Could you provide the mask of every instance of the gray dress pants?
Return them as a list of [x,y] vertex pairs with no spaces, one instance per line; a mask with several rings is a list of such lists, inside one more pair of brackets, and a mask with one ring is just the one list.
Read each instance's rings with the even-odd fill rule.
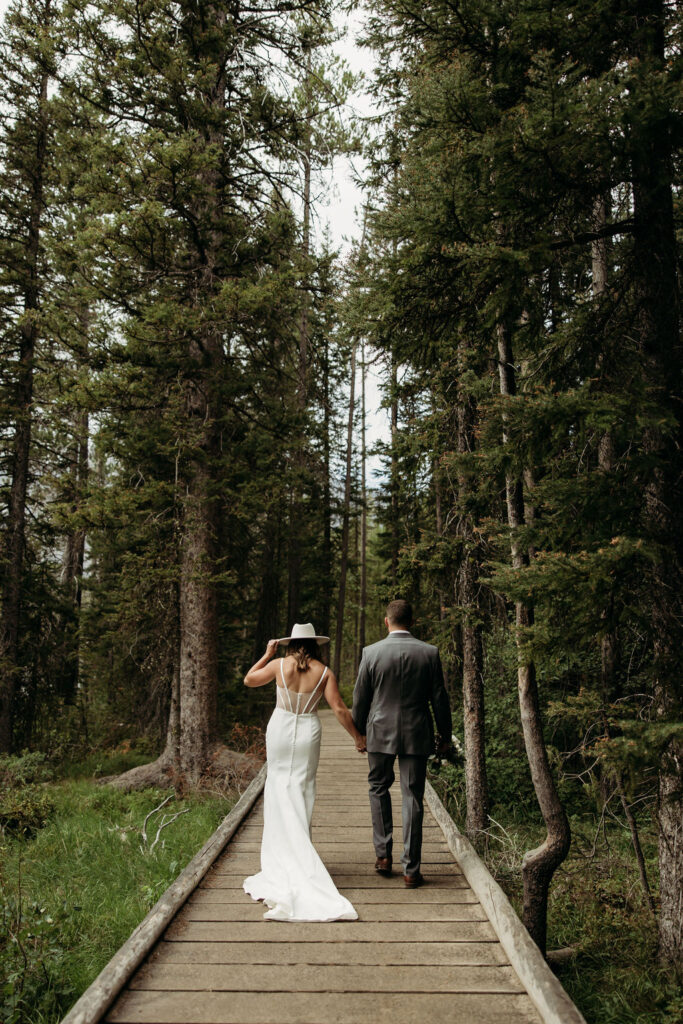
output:
[[[404,875],[416,874],[420,869],[422,840],[423,804],[426,776],[427,756],[398,754],[402,801],[403,839],[404,850],[401,862]],[[375,852],[378,858],[392,857],[393,835],[393,824],[391,798],[389,790],[395,779],[394,768],[396,754],[374,753],[368,751],[369,773],[369,791]]]

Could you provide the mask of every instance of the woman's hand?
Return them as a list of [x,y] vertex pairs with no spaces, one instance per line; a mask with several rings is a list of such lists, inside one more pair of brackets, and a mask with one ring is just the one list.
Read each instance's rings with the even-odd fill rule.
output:
[[366,741],[366,737],[359,734],[354,740],[356,749],[359,753],[363,753],[367,752]]
[[274,657],[277,651],[280,642],[276,639],[272,639],[268,641],[266,651],[264,657],[270,659]]

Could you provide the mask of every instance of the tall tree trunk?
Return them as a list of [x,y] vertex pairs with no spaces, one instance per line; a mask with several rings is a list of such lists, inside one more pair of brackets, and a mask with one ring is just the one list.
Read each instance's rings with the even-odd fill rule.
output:
[[332,567],[332,511],[330,474],[331,470],[331,444],[330,440],[331,422],[329,383],[329,340],[326,334],[324,346],[323,385],[323,467],[322,498],[323,533],[321,559],[321,608],[320,627],[321,635],[329,635],[333,594]]
[[361,373],[361,515],[360,548],[360,590],[359,613],[359,630],[357,664],[359,664],[362,651],[366,643],[367,573],[367,498],[366,475],[366,377],[365,344],[363,341],[362,350]]
[[[443,482],[436,457],[432,464],[432,475],[434,487],[435,503],[435,522],[436,536],[440,541],[444,536],[443,497]],[[439,621],[443,623],[447,617],[448,611],[446,603],[446,593],[442,579],[440,580],[437,595],[439,606]],[[452,674],[446,661],[443,667],[444,680],[447,691],[452,700],[460,696],[453,692],[454,682]],[[458,636],[457,631],[453,631],[452,647],[455,652],[458,646]]]
[[[71,663],[66,699],[71,702],[78,691],[83,715],[85,720],[88,700],[87,691],[79,686],[80,678],[80,617],[82,601],[82,580],[84,567],[86,532],[84,527],[78,526],[72,529],[66,537],[62,568],[62,582],[70,596],[73,604],[73,616],[75,627],[73,639],[73,649],[68,652]],[[71,461],[69,469],[71,511],[76,514],[87,490],[89,471],[89,415],[87,409],[77,410],[74,427],[74,436],[70,447]],[[79,314],[82,338],[79,355],[80,362],[84,366],[87,359],[90,322],[89,312],[84,305]]]
[[399,488],[398,429],[398,366],[394,350],[392,345],[391,356],[391,403],[390,407],[391,451],[390,477],[391,521],[391,553],[390,551],[392,599],[397,596],[396,591],[398,583],[399,529]]
[[[681,468],[683,432],[681,365],[682,361],[677,280],[677,255],[672,192],[673,173],[670,134],[665,113],[663,122],[650,113],[632,141],[634,220],[633,276],[636,305],[635,331],[639,339],[644,377],[651,395],[659,401],[662,417],[671,416],[677,428],[668,432],[660,426],[660,417],[644,429],[643,446],[652,466],[644,485],[643,519],[647,535],[657,546],[658,556],[649,573],[649,610],[652,624],[655,713],[660,720],[673,720],[680,712],[680,653],[682,648],[683,538],[683,503]],[[659,937],[661,957],[683,977],[683,743],[671,738],[661,753],[658,780],[660,903]],[[633,56],[653,73],[666,73],[664,0],[639,0],[633,36]]]
[[[613,686],[615,671],[617,638],[611,619],[611,609],[606,608],[604,614],[606,628],[601,640],[601,674],[604,693],[610,693]],[[608,284],[608,250],[609,244],[607,238],[600,238],[591,242],[592,290],[594,298],[598,300],[605,294]],[[612,473],[614,468],[613,434],[608,428],[598,442],[598,465],[601,471],[606,474]],[[607,201],[603,196],[596,200],[594,211],[594,227],[596,231],[605,226],[608,214]],[[604,365],[598,368],[604,372]]]
[[[288,537],[288,628],[299,619],[301,598],[302,545],[302,526],[301,519],[304,512],[304,504],[301,499],[301,493],[307,469],[306,437],[304,427],[307,407],[310,352],[309,287],[308,263],[310,251],[311,195],[311,130],[307,130],[303,150],[303,216],[301,252],[304,263],[304,274],[302,284],[302,299],[299,326],[298,376],[297,401],[300,419],[300,432],[296,438],[296,448],[293,454],[293,462],[295,477],[290,509],[290,527]],[[308,109],[310,73],[310,55],[307,55],[304,87]]]
[[[618,695],[617,670],[619,650],[617,633],[613,621],[612,600],[601,614],[606,626],[600,641],[601,655],[601,684],[604,702],[608,703]],[[646,865],[636,821],[627,800],[621,774],[618,770],[614,775],[614,782],[630,832],[642,888],[650,910],[654,915],[655,907],[647,876]],[[599,301],[607,291],[609,274],[608,256],[610,251],[608,238],[598,238],[591,243],[592,289],[594,298]],[[614,472],[614,442],[612,431],[608,428],[600,438],[598,444],[598,466],[601,473],[608,475]],[[594,211],[594,229],[598,231],[606,225],[608,217],[608,199],[600,196],[596,201]],[[607,715],[603,714],[603,724],[606,736],[611,735]],[[604,372],[604,367],[600,359],[599,370]]]
[[[21,321],[16,394],[16,416],[10,473],[11,478],[4,547],[0,567],[2,571],[0,633],[0,752],[11,752],[13,745],[13,727],[14,705],[18,671],[19,633],[22,597],[22,582],[25,542],[25,528],[31,437],[35,350],[38,336],[38,312],[40,300],[39,261],[48,137],[48,76],[45,72],[39,79],[34,164],[31,168],[30,199],[24,266],[23,305],[24,315]],[[46,17],[50,11],[46,4]]]
[[168,716],[165,748],[160,759],[164,767],[172,768],[177,775],[180,771],[180,737],[181,733],[180,714],[180,620],[179,589],[176,585],[173,592],[174,600],[173,604],[174,614],[172,623],[171,638],[173,645]]
[[256,662],[261,656],[269,639],[278,637],[280,568],[278,562],[280,515],[280,508],[276,506],[268,510],[264,533],[264,543],[260,577],[261,582],[258,601],[257,622],[251,661]]
[[[440,541],[444,535],[443,508],[442,482],[437,459],[434,459],[432,465],[432,476],[434,488],[435,508],[435,522],[436,536]],[[447,612],[446,603],[446,593],[440,580],[437,594],[439,605],[439,618],[442,623],[445,620]]]
[[[478,845],[482,834],[488,827],[489,802],[485,746],[485,716],[482,631],[479,603],[479,575],[480,555],[468,509],[469,487],[467,476],[460,467],[458,474],[458,530],[462,552],[457,581],[458,601],[462,616],[462,645],[466,804],[466,833]],[[463,392],[460,379],[464,371],[466,344],[464,339],[459,342],[458,363],[458,389],[456,414],[458,455],[463,457],[472,451],[474,445],[475,411],[472,400]]]
[[[179,674],[180,724],[179,761],[181,771],[190,785],[196,785],[208,761],[210,750],[216,738],[216,712],[218,681],[217,637],[218,633],[217,596],[214,582],[216,523],[215,499],[211,493],[212,479],[201,452],[192,462],[183,505],[180,546],[180,592],[179,596],[180,658]],[[192,403],[195,415],[209,419],[216,411],[207,407],[205,391],[192,388]],[[215,449],[212,427],[207,423],[206,453],[213,453]]]
[[[220,393],[223,358],[222,336],[209,320],[198,337],[191,338],[187,353],[188,372],[185,384],[185,414],[191,449],[185,470],[179,548],[179,617],[180,639],[179,662],[179,768],[189,785],[198,784],[216,739],[218,675],[218,605],[215,579],[218,514],[214,483],[212,475],[219,450]],[[203,306],[220,286],[216,265],[225,242],[222,230],[222,199],[220,170],[212,157],[199,175],[195,214],[204,234],[197,248],[197,286],[195,301]],[[215,77],[210,81],[202,99],[218,125],[225,106],[226,68],[217,64]],[[209,7],[207,16],[212,23],[197,25],[199,33],[223,32],[227,13],[219,7]],[[219,128],[212,127],[199,147],[204,147],[203,156],[224,143]],[[210,54],[214,44],[207,40]]]
[[[544,955],[546,950],[548,890],[554,873],[569,851],[571,836],[568,820],[558,794],[549,764],[543,733],[535,668],[524,647],[523,631],[533,624],[533,607],[518,600],[515,604],[515,634],[518,653],[518,692],[524,741],[536,797],[546,826],[547,836],[541,846],[525,854],[522,866],[523,890],[523,922]],[[510,528],[512,566],[521,570],[528,562],[528,554],[519,542],[517,532],[524,523],[524,501],[521,480],[508,472],[506,478],[506,496],[508,524]],[[500,392],[504,401],[516,394],[516,379],[509,329],[502,323],[497,328]],[[503,411],[503,442],[507,444],[506,415]]]
[[355,402],[355,385],[357,341],[352,342],[351,357],[349,406],[348,411],[346,461],[344,497],[342,515],[341,557],[337,609],[335,648],[333,665],[335,674],[339,680],[342,649],[346,592],[349,552],[349,536],[352,468],[353,430]]

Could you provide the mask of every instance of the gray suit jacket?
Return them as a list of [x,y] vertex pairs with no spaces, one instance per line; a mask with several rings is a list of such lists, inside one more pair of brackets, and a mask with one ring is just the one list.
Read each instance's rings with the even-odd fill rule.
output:
[[359,731],[366,736],[368,753],[428,755],[434,752],[434,734],[430,704],[440,737],[450,740],[452,728],[450,704],[445,688],[438,648],[418,640],[411,634],[392,632],[383,640],[364,648],[354,690],[352,716]]

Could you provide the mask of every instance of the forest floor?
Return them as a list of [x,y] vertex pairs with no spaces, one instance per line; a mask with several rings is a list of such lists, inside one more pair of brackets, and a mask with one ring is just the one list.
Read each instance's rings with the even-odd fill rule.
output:
[[[657,967],[657,927],[641,888],[628,831],[619,822],[590,813],[571,816],[572,844],[568,858],[556,874],[550,892],[548,922],[548,950],[573,948],[573,955],[553,969],[589,1024],[676,1024],[683,1019],[683,994],[673,978]],[[484,847],[478,851],[520,915],[522,908],[521,862],[525,851],[539,845],[545,833],[538,821],[530,821],[518,807],[494,806],[491,815],[492,824]],[[464,803],[457,773],[448,767],[431,780],[460,828],[464,831]],[[640,831],[650,884],[654,892],[657,888],[657,859],[656,836],[652,824],[643,820]]]
[[[191,858],[209,837],[235,801],[219,793],[200,793],[178,801],[174,796],[146,822],[147,843],[141,831],[146,816],[167,798],[169,792],[151,789],[127,794],[97,783],[95,776],[107,776],[149,760],[149,754],[119,753],[99,754],[66,769],[69,777],[40,784],[40,796],[47,818],[45,826],[24,837],[0,834],[0,1018],[7,1024],[56,1024],[84,991]],[[163,817],[183,812],[158,834]],[[39,787],[28,788],[35,795]]]

